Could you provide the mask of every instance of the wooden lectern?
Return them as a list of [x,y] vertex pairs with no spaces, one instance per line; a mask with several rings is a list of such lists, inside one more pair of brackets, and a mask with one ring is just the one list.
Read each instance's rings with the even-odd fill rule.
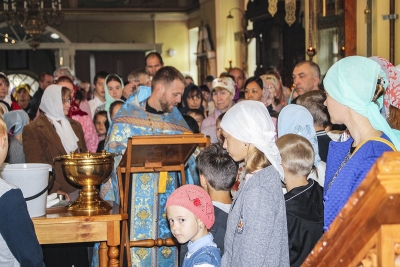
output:
[[[123,213],[128,213],[129,190],[131,185],[131,173],[160,172],[180,172],[182,181],[182,184],[186,184],[185,171],[185,164],[197,147],[207,147],[210,143],[210,138],[206,137],[202,134],[183,134],[181,135],[167,135],[145,136],[135,136],[128,139],[127,147],[118,167],[117,172],[119,187],[121,208]],[[125,247],[128,262],[128,266],[132,266],[130,252],[130,247],[174,246],[175,242],[172,238],[154,240],[150,239],[134,241],[129,241],[128,230],[128,221],[124,220],[122,225],[122,229],[120,253],[120,264],[122,265],[124,258],[124,249]],[[125,173],[125,179],[121,176]]]
[[341,266],[374,267],[399,266],[400,260],[400,152],[386,152],[375,164],[350,198],[331,225],[328,231],[324,234],[308,256],[302,265],[303,267],[320,266]]

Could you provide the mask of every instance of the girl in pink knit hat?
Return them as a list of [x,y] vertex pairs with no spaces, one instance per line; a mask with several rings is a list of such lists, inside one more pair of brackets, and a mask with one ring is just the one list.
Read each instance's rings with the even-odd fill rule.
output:
[[214,213],[214,209],[211,198],[203,188],[195,185],[184,185],[173,192],[168,199],[166,204],[167,216],[172,233],[179,243],[183,244],[188,242],[188,250],[183,262],[183,267],[200,266],[212,266],[219,267],[221,259],[220,252],[213,240],[213,235],[207,231],[213,226],[215,220]]

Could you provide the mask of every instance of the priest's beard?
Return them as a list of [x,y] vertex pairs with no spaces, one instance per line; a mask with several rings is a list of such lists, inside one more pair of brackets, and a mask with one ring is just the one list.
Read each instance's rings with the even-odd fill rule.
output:
[[159,101],[161,109],[164,113],[171,113],[173,111],[174,105],[166,100],[165,93]]

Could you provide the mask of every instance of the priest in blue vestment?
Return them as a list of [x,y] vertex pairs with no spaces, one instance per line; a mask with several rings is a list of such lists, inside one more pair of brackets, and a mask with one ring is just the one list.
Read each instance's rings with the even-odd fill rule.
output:
[[[150,97],[143,100],[143,92],[138,91],[131,95],[117,114],[109,130],[108,138],[104,148],[109,152],[122,154],[115,158],[115,169],[116,169],[126,149],[128,138],[133,136],[150,135],[179,134],[191,132],[184,119],[176,107],[181,100],[184,89],[184,76],[174,67],[167,66],[162,68],[154,75],[152,83],[152,91]],[[177,173],[169,172],[166,177],[167,184],[165,193],[159,192],[158,184],[160,177],[160,173],[138,173],[132,174],[132,181],[130,203],[130,240],[152,239],[172,237],[165,214],[165,204],[168,197],[177,187],[179,183]],[[178,261],[176,247],[165,247],[143,248],[131,247],[132,264],[139,267],[158,266],[176,266]],[[119,202],[119,193],[117,176],[115,170],[111,179],[101,187],[101,195],[104,199]],[[188,161],[189,167],[186,173],[188,183],[198,183],[198,178],[195,171],[194,156]]]

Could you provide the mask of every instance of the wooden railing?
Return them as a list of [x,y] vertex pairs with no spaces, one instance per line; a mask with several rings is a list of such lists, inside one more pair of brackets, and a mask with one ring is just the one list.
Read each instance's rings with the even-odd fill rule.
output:
[[332,224],[329,229],[321,238],[304,262],[302,267],[317,266],[348,266],[367,267],[380,266],[384,267],[389,266],[400,266],[400,152],[387,152],[379,159],[353,194]]

